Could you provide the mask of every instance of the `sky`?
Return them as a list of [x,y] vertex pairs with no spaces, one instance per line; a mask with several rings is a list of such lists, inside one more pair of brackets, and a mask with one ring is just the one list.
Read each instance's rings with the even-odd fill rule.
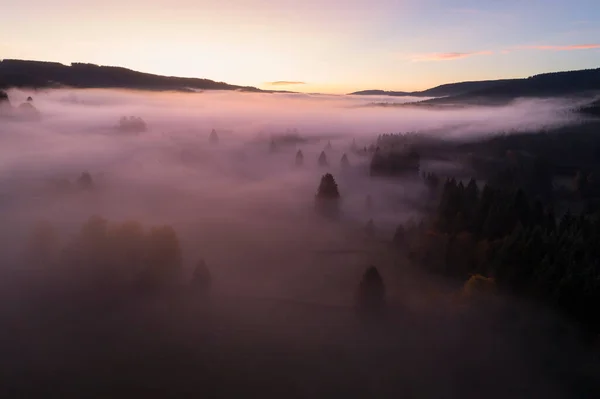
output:
[[449,82],[531,76],[538,73],[600,67],[600,2],[596,0],[286,0],[68,0],[31,0],[20,2],[0,0],[0,59],[14,58],[62,62],[84,62],[125,67],[140,71],[174,76],[201,77],[234,84],[304,92],[344,93],[367,89],[381,89],[406,91],[421,90]]

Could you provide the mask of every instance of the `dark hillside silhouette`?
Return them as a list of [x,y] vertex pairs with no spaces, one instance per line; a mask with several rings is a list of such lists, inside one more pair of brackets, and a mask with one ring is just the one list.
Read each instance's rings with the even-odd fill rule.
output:
[[547,97],[588,95],[600,92],[600,68],[585,70],[560,72],[540,74],[524,79],[511,80],[489,87],[475,90],[441,99],[424,100],[423,104],[449,103],[478,103],[488,101],[496,103],[503,103],[519,97]]
[[519,97],[545,97],[589,95],[600,91],[600,68],[594,69],[546,73],[531,76],[527,78],[465,82],[446,84],[422,91],[414,92],[390,92],[379,90],[367,90],[350,94],[401,96],[432,97],[443,97],[418,102],[413,104],[428,105],[458,103],[466,104],[491,103],[504,103]]
[[372,90],[367,90],[350,93],[352,95],[376,95],[399,96],[430,97],[440,97],[453,96],[477,90],[487,89],[495,86],[514,81],[521,80],[521,79],[504,79],[499,80],[471,81],[445,84],[434,87],[426,90],[410,92],[398,91]]
[[121,67],[103,66],[84,63],[73,63],[69,66],[60,63],[35,61],[5,59],[0,62],[0,88],[19,87],[38,88],[66,86],[80,88],[126,88],[148,90],[223,90],[262,91],[254,87],[233,85],[207,79],[172,77],[139,72]]

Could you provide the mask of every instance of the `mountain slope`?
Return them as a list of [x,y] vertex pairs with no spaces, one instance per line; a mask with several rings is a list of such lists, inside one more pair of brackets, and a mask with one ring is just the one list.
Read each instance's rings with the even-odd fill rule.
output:
[[[407,93],[405,95],[437,98],[421,101],[420,104],[475,103],[487,102],[492,103],[503,103],[519,97],[552,97],[570,95],[589,95],[600,91],[600,68],[594,69],[548,73],[535,75],[528,78],[518,79],[494,80],[455,83],[438,86],[424,91]],[[390,92],[370,90],[351,94],[385,94]]]
[[515,79],[513,80],[499,80],[473,81],[461,82],[445,84],[421,91],[408,92],[400,91],[370,90],[366,90],[350,93],[350,95],[377,95],[400,96],[433,97],[441,97],[459,95],[471,91],[490,88],[505,83],[516,80],[524,80],[522,79]]
[[484,90],[508,83],[519,81],[524,79],[506,79],[504,80],[470,81],[446,84],[422,91],[413,93],[412,95],[416,95],[416,93],[421,96],[432,97],[441,97],[454,96],[478,90]]
[[410,92],[393,91],[377,90],[362,90],[364,91],[359,91],[351,93],[348,94],[351,95],[378,95],[397,96],[409,96],[414,95]]
[[19,87],[41,88],[66,86],[81,88],[125,88],[149,90],[227,90],[262,91],[254,87],[232,85],[207,79],[171,77],[139,72],[120,67],[100,66],[92,64],[74,63],[69,66],[60,63],[5,59],[0,62],[0,88]]

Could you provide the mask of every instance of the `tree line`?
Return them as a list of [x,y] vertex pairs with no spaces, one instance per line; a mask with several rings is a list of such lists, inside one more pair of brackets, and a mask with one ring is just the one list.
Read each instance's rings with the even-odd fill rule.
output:
[[476,273],[493,278],[499,289],[540,301],[561,311],[565,314],[593,331],[600,332],[600,317],[596,307],[600,300],[600,247],[596,244],[600,239],[600,213],[586,212],[575,214],[568,212],[558,219],[551,207],[544,206],[540,200],[532,200],[522,189],[506,188],[494,188],[486,184],[481,191],[474,179],[467,184],[449,178],[444,184],[438,206],[429,218],[418,225],[399,226],[393,239],[397,246],[408,250],[410,257],[419,264],[436,272],[465,280]]

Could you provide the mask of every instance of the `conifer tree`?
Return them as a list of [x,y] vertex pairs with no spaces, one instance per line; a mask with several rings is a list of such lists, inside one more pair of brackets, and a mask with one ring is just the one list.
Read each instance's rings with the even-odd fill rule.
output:
[[215,129],[212,129],[212,130],[209,137],[209,142],[212,144],[218,144],[219,142],[219,137]]
[[301,150],[298,150],[295,157],[295,162],[296,166],[302,166],[304,161],[304,156]]
[[350,165],[348,157],[346,153],[344,153],[340,161],[341,167],[344,168],[348,168]]
[[328,162],[327,157],[325,153],[325,151],[322,151],[318,159],[318,162],[319,166],[325,167],[323,166],[328,166]]
[[385,310],[386,302],[385,286],[384,285],[383,280],[376,267],[370,266],[365,272],[359,285],[357,294],[356,303],[358,311],[364,316],[370,317],[377,316],[381,316],[383,311]]

